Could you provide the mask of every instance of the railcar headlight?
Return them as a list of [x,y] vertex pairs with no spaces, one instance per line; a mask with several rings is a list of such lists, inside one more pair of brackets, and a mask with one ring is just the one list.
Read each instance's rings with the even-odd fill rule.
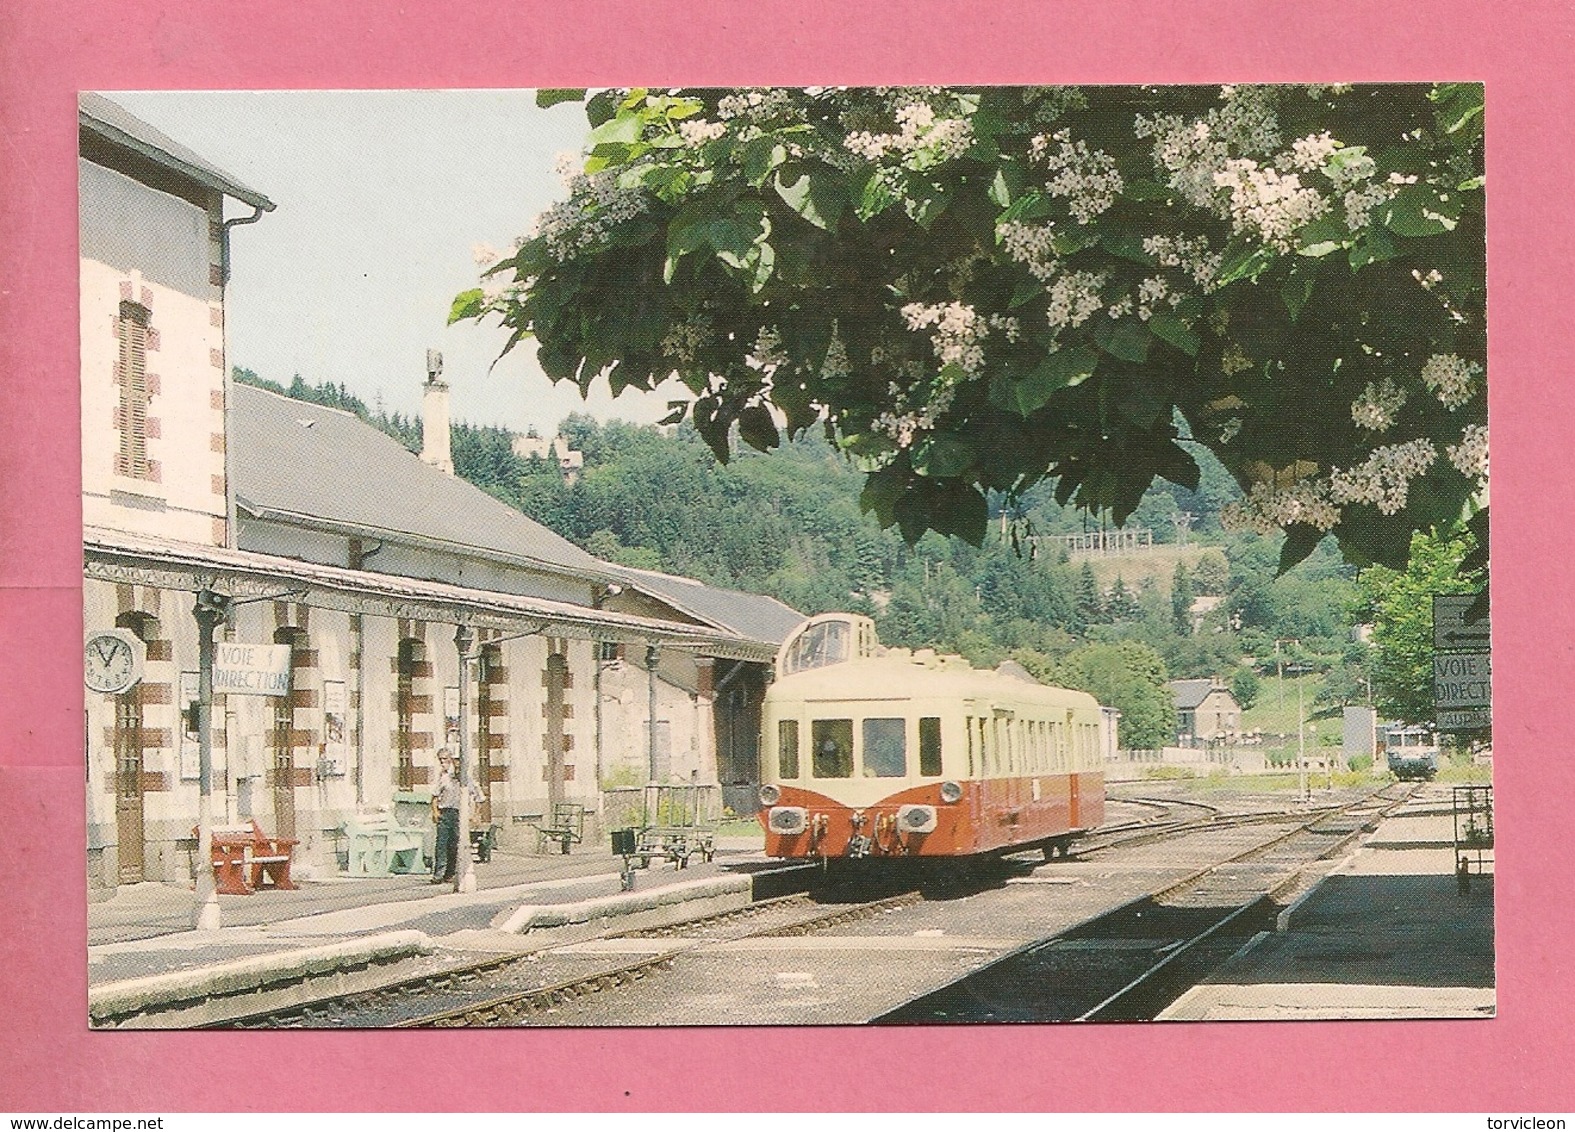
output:
[[758,794],[760,802],[763,806],[769,807],[775,805],[781,796],[780,788],[772,784],[767,784],[759,787]]
[[947,803],[954,803],[960,800],[962,796],[962,789],[959,783],[952,781],[945,781],[940,786],[939,793],[942,800]]
[[768,814],[767,827],[774,833],[781,835],[797,835],[806,831],[808,824],[807,811],[801,807],[773,807]]
[[899,807],[897,814],[897,824],[899,832],[910,833],[926,833],[934,831],[937,824],[937,813],[934,807],[927,805],[909,804]]

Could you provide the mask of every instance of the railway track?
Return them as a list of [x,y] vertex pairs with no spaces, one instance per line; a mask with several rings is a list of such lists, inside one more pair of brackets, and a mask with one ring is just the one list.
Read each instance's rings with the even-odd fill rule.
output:
[[542,978],[542,958],[536,953],[491,958],[412,977],[376,989],[347,996],[332,996],[224,1022],[222,1028],[258,1029],[505,1026],[596,992],[636,983],[669,968],[677,957],[709,944],[773,936],[804,935],[923,900],[917,891],[825,906],[804,892],[757,901],[746,907],[662,928],[608,934],[606,940],[675,940],[670,946],[655,945],[649,953],[633,960],[597,962],[564,978]]
[[1386,812],[1404,802],[1414,791],[1392,786],[1347,804],[1313,814],[1284,832],[1053,937],[1025,945],[982,968],[873,1020],[885,1024],[985,1022],[1134,1021],[1150,1019],[1234,952],[1254,933],[1271,925],[1283,899],[1297,890],[1309,865],[1337,854]]

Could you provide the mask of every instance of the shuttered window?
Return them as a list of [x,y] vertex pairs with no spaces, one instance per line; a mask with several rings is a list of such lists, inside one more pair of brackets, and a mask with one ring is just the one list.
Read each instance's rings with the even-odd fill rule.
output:
[[149,311],[139,304],[127,301],[121,303],[117,323],[118,351],[116,367],[116,381],[119,391],[117,422],[119,426],[119,445],[116,457],[116,474],[136,478],[148,478],[147,425],[148,392],[147,381],[147,351],[149,327]]

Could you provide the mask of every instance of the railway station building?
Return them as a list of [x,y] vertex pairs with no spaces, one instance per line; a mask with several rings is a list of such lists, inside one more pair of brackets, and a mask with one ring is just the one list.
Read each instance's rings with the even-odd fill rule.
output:
[[85,629],[134,635],[142,654],[141,680],[125,691],[85,693],[88,873],[93,893],[144,880],[185,881],[193,874],[200,758],[194,722],[203,631],[221,645],[266,645],[287,659],[284,695],[215,690],[211,703],[211,798],[216,823],[255,820],[271,835],[297,838],[297,869],[333,871],[339,830],[355,812],[419,798],[437,780],[436,751],[466,735],[473,778],[485,795],[474,822],[497,827],[506,848],[561,800],[600,812],[604,788],[667,780],[717,784],[752,809],[760,699],[777,647],[802,617],[775,600],[603,562],[454,475],[447,451],[447,388],[434,372],[425,384],[427,450],[417,455],[353,415],[232,382],[224,334],[229,255],[237,226],[265,220],[274,203],[105,99],[85,94],[80,103],[82,446]]

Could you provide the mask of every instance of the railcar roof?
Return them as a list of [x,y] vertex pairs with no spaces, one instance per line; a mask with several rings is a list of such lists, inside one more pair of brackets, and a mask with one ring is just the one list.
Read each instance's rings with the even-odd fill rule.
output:
[[906,655],[888,655],[860,658],[779,678],[768,688],[768,696],[774,699],[803,697],[836,700],[901,697],[907,695],[946,696],[1004,701],[1011,700],[1097,708],[1097,699],[1085,692],[1046,685],[988,670],[966,667],[939,667]]

